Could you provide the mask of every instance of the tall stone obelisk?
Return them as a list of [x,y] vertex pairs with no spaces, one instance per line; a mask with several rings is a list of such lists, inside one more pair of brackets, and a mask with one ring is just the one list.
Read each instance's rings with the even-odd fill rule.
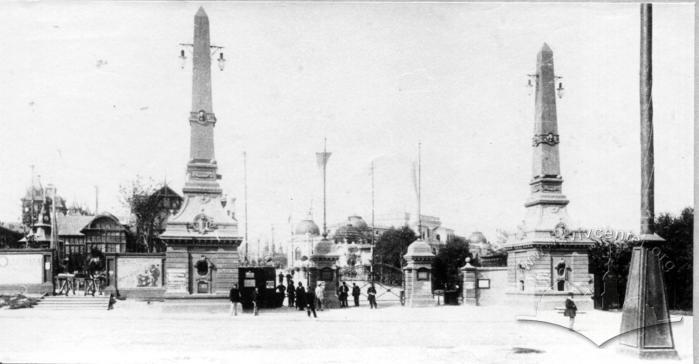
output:
[[579,230],[573,228],[566,207],[569,201],[562,193],[562,179],[560,170],[558,126],[556,108],[556,97],[553,52],[545,43],[537,55],[534,134],[532,140],[533,155],[532,168],[532,179],[530,183],[530,195],[525,203],[526,215],[517,238],[504,246],[508,251],[508,298],[519,303],[532,303],[534,308],[546,310],[561,304],[569,293],[577,295],[576,302],[580,308],[592,307],[587,249],[592,242]]
[[190,133],[190,159],[187,165],[186,181],[183,189],[184,199],[181,210],[167,221],[166,231],[159,237],[167,245],[166,260],[166,295],[210,294],[223,295],[229,290],[233,283],[237,283],[239,258],[237,248],[242,241],[237,228],[237,221],[225,212],[222,202],[222,190],[218,181],[221,177],[217,172],[217,165],[214,152],[214,127],[217,121],[212,107],[211,62],[209,31],[209,19],[203,8],[199,8],[194,18],[192,108],[189,117]]
[[209,30],[209,20],[203,8],[199,8],[195,18],[193,50],[192,109],[190,113],[189,122],[191,130],[190,137],[190,160],[187,166],[187,179],[183,191],[185,195],[206,195],[219,196],[222,192],[218,182],[217,167],[214,150],[214,128],[216,120],[212,105],[211,76],[211,64]]

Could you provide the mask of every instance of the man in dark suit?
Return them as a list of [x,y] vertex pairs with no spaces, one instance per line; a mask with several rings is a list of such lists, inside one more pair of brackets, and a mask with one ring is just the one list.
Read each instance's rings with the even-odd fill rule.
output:
[[571,291],[568,298],[566,298],[564,316],[569,317],[569,330],[574,330],[574,323],[577,311],[577,307],[573,299],[574,295]]
[[238,310],[238,304],[240,301],[241,295],[240,297],[240,292],[238,288],[238,284],[234,283],[232,288],[230,290],[229,294],[229,298],[231,302],[231,306],[230,310],[231,314],[237,316]]
[[255,287],[253,292],[252,293],[253,312],[255,316],[257,316],[259,311],[260,295],[260,293],[257,287]]
[[349,288],[346,284],[346,282],[342,282],[342,284],[340,287],[339,295],[340,305],[342,307],[348,307],[347,299],[348,299],[349,292]]
[[287,286],[288,305],[290,308],[295,306],[295,288],[293,284],[293,280],[289,279],[288,288]]
[[298,286],[296,289],[296,295],[297,309],[300,310],[304,310],[306,307],[306,292],[302,284],[302,282],[298,282]]
[[377,308],[376,297],[376,289],[373,282],[371,285],[367,290],[367,292],[368,300],[370,304],[370,308]]
[[281,281],[280,281],[279,285],[276,287],[277,293],[277,297],[278,306],[281,307],[283,306],[283,303],[285,295],[286,288]]
[[315,308],[316,296],[312,287],[309,287],[309,288],[306,294],[306,300],[307,314],[310,319],[311,311],[313,314],[313,318],[317,318],[316,312]]
[[360,288],[355,284],[357,283],[353,283],[352,291],[352,295],[354,300],[354,304],[355,306],[359,306],[359,304]]

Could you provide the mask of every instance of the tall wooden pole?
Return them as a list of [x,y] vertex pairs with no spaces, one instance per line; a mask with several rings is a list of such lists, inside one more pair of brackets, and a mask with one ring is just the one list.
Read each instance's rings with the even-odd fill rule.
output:
[[373,274],[374,258],[373,251],[374,253],[375,237],[375,205],[374,172],[374,162],[372,159],[371,166],[371,204],[372,208],[371,223],[371,250],[370,255],[372,260],[372,264],[370,266],[371,278],[372,283],[373,281]]
[[421,141],[418,144],[418,157],[417,186],[418,194],[417,192],[418,204],[417,215],[418,223],[418,233],[419,239],[423,239],[422,238],[421,211]]
[[99,212],[99,186],[97,185],[94,186],[95,190],[95,209],[94,213],[96,216]]
[[372,237],[372,247],[375,242],[375,235],[374,231],[375,227],[375,193],[374,172],[374,161],[372,161],[371,166],[371,199],[372,213],[371,217]]
[[653,133],[652,75],[652,4],[641,4],[640,62],[640,119],[641,153],[641,234],[654,234],[654,156]]
[[35,180],[35,173],[34,166],[33,164],[29,167],[31,167],[31,185],[30,189],[31,191],[30,212],[28,223],[30,231],[33,227],[34,223],[35,209],[34,204],[35,206],[35,200],[34,202],[35,196],[34,190]]
[[640,110],[641,160],[641,221],[639,241],[632,249],[620,330],[622,348],[631,350],[634,355],[647,358],[677,358],[666,296],[664,281],[664,273],[656,252],[665,241],[654,233],[654,182],[652,84],[652,4],[640,4]]
[[244,172],[244,197],[245,199],[244,206],[245,222],[244,220],[245,230],[245,259],[246,265],[248,262],[248,195],[247,172],[247,162],[246,151],[243,152]]
[[[327,159],[323,165],[323,238],[327,238],[326,212],[326,179]],[[327,154],[327,138],[324,138],[324,148],[323,155],[326,156]]]

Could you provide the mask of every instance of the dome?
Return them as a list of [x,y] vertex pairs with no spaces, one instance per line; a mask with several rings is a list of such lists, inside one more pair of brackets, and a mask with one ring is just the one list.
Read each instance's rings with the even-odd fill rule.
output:
[[362,230],[368,230],[369,228],[367,224],[361,216],[354,215],[348,217],[349,225],[350,225],[357,229]]
[[313,236],[320,236],[320,231],[318,225],[310,218],[300,221],[296,226],[294,232],[295,235],[304,235],[309,234]]
[[406,256],[434,256],[431,246],[423,240],[416,240],[408,246],[407,253],[406,251]]
[[361,233],[357,228],[350,224],[340,226],[336,231],[334,235],[337,237],[358,237],[362,234]]
[[336,242],[355,243],[362,243],[365,241],[365,237],[362,231],[350,224],[346,224],[348,225],[341,226],[336,230],[332,236]]
[[470,235],[468,239],[470,243],[475,244],[487,244],[487,240],[485,236],[480,232],[479,231],[475,231]]

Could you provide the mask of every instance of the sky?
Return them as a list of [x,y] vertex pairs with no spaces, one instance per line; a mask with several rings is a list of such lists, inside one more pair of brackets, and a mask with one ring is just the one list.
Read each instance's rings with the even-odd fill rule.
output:
[[[371,220],[371,164],[374,160],[374,209],[377,217],[416,211],[416,197],[410,169],[422,144],[422,214],[439,216],[444,225],[465,236],[478,229],[494,240],[496,229],[514,231],[523,218],[531,175],[534,98],[527,91],[527,74],[535,72],[536,56],[545,41],[553,49],[555,73],[563,78],[565,97],[557,100],[563,192],[570,200],[568,212],[579,227],[638,231],[640,217],[639,54],[639,4],[605,3],[528,3],[128,2],[0,2],[0,33],[5,34],[0,71],[0,112],[3,116],[3,141],[0,156],[0,221],[19,221],[20,200],[31,179],[30,164],[45,184],[52,183],[69,203],[95,204],[94,186],[100,186],[99,208],[121,217],[129,213],[119,200],[119,186],[142,176],[181,191],[189,149],[188,119],[191,106],[191,57],[182,70],[179,43],[192,43],[194,13],[203,5],[210,18],[212,44],[225,47],[226,69],[212,71],[216,155],[225,193],[234,198],[242,235],[244,191],[243,151],[247,153],[249,240],[282,237],[311,210],[317,223],[322,224],[322,179],[314,158],[326,139],[331,154],[327,172],[328,225],[343,221],[354,213]],[[656,212],[678,213],[693,202],[694,4],[655,4],[653,8],[653,80]]]

